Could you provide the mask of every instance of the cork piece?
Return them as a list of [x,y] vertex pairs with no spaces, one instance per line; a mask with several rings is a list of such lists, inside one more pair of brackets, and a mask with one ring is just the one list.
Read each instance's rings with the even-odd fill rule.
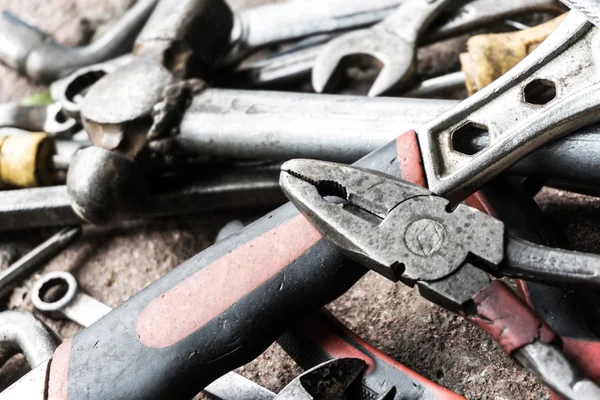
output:
[[53,175],[52,158],[56,151],[54,140],[45,133],[33,133],[24,135],[4,136],[0,136],[0,182],[9,186],[26,188],[49,185],[53,183]]
[[508,33],[475,35],[467,41],[467,52],[460,55],[462,69],[466,77],[466,87],[470,96],[490,84],[517,64],[528,55],[544,41],[564,19],[566,14],[552,20],[529,29]]

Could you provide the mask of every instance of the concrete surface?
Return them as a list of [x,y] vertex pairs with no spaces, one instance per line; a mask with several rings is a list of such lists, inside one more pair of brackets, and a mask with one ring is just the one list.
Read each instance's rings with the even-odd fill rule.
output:
[[[547,391],[531,376],[525,373],[504,355],[496,344],[463,320],[424,301],[413,290],[401,285],[396,285],[370,273],[349,292],[330,306],[331,310],[354,331],[380,349],[422,375],[471,399],[548,399]],[[188,217],[135,222],[113,227],[87,227],[83,237],[46,266],[45,271],[64,269],[74,272],[85,292],[114,307],[189,257],[211,245],[220,227],[229,221],[241,217],[248,220],[261,216],[230,212]],[[0,0],[0,7],[10,9],[29,22],[51,33],[60,41],[73,46],[89,39],[94,29],[122,12],[131,0]],[[557,220],[567,234],[571,246],[580,250],[600,251],[597,241],[600,204],[596,198],[573,195],[546,189],[538,198],[546,211]],[[299,370],[278,346],[274,345],[264,355],[238,371],[274,391],[281,389]],[[450,45],[437,45],[419,54],[421,72],[434,75],[457,67],[456,54],[465,39],[458,39]],[[0,66],[0,101],[18,100],[41,89],[6,68]],[[18,243],[0,257],[3,266],[49,235],[50,231],[2,235],[1,241]],[[0,370],[0,389],[25,370],[22,357],[15,357],[8,366]],[[43,317],[63,339],[71,336],[80,329],[75,324]],[[10,307],[30,309],[27,285],[15,291],[9,302]],[[260,4],[261,0],[230,0],[234,8]]]

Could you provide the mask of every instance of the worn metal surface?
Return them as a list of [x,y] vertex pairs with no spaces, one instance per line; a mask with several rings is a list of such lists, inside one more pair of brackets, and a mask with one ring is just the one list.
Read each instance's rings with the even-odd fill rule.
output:
[[332,92],[339,86],[344,65],[342,60],[366,54],[376,58],[378,62],[382,64],[382,69],[368,93],[370,97],[379,96],[397,87],[407,87],[414,76],[417,44],[423,33],[443,10],[450,7],[452,2],[445,0],[436,0],[424,2],[419,0],[410,0],[405,2],[391,15],[376,25],[368,29],[354,31],[343,35],[326,44],[316,60],[312,74],[312,81],[314,89],[318,92]]
[[[578,13],[570,13],[564,21],[542,44],[517,66],[489,86],[469,98],[452,110],[417,130],[429,188],[435,193],[449,198],[454,202],[463,198],[543,143],[551,141],[597,121],[599,105],[594,93],[600,78],[595,67],[597,63],[596,53],[589,50],[596,47],[600,31]],[[474,153],[458,146],[457,139],[470,137],[474,131],[486,131],[489,138],[489,144],[484,150]],[[540,88],[547,88],[547,97],[536,98],[535,91]]]
[[141,0],[134,5],[118,22],[105,32],[103,36],[87,46],[77,47],[67,47],[55,41],[45,33],[27,24],[16,16],[5,12],[0,16],[0,61],[5,64],[31,78],[45,83],[49,83],[69,73],[78,68],[104,61],[131,51],[134,42],[155,6],[158,0]]
[[[459,318],[414,295],[411,289],[391,282],[372,272],[329,308],[350,328],[394,358],[427,377],[470,398],[509,400],[516,398],[528,400],[549,399],[547,392],[536,379],[525,373],[500,352],[492,341],[477,329]],[[120,224],[107,227],[86,229],[83,240],[64,252],[47,265],[46,270],[68,269],[75,273],[82,287],[95,297],[112,306],[116,306],[183,261],[211,244],[220,227],[230,220],[240,217],[248,221],[264,213],[219,212],[186,217]],[[31,23],[51,33],[63,43],[70,45],[85,43],[86,33],[82,18],[88,18],[94,26],[120,14],[130,0],[113,0],[102,2],[91,0],[70,0],[40,1],[2,0],[0,4],[11,9]],[[568,194],[554,190],[545,190],[538,198],[544,208],[567,234],[570,245],[580,250],[600,251],[598,238],[600,234],[596,221],[600,218],[600,206],[596,198]],[[239,370],[245,375],[254,379],[274,391],[278,391],[301,371],[276,344],[256,361]],[[445,70],[457,66],[454,60],[463,42],[458,40],[450,44],[439,44],[421,53],[418,66],[422,71]],[[11,70],[0,66],[0,98],[3,102],[16,101],[38,89]],[[5,242],[9,239],[18,243],[9,254],[19,254],[36,245],[43,238],[33,233],[11,233],[0,237]],[[79,329],[74,323],[45,319],[62,337],[70,337]],[[29,301],[21,298],[28,293],[27,286],[15,292],[10,305],[30,307]],[[234,9],[261,4],[262,0],[230,1]],[[2,253],[2,262],[5,267],[8,253]],[[0,376],[5,377],[8,370],[4,368]],[[198,399],[209,399],[204,394]]]

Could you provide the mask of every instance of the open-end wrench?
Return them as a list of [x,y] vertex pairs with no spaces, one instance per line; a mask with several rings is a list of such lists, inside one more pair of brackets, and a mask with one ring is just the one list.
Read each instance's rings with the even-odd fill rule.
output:
[[314,89],[318,92],[330,92],[338,86],[343,75],[344,61],[360,55],[369,55],[376,58],[382,65],[382,69],[369,92],[369,96],[374,97],[406,84],[414,76],[414,62],[416,55],[417,41],[422,34],[445,8],[450,6],[452,2],[448,0],[433,0],[429,1],[415,0],[407,0],[394,13],[378,24],[368,29],[360,30],[343,35],[331,41],[325,46],[315,62],[312,77]]
[[[356,61],[365,54],[372,56],[382,65],[382,70],[368,94],[372,96],[378,95],[390,90],[406,88],[414,74],[414,57],[418,43],[426,43],[434,39],[448,38],[490,22],[494,18],[509,17],[516,14],[535,10],[558,11],[562,10],[556,3],[507,1],[489,3],[484,0],[477,0],[464,5],[464,9],[454,9],[457,14],[447,25],[447,29],[436,30],[432,37],[423,34],[430,20],[431,12],[441,12],[435,7],[440,2],[414,2],[415,6],[411,6],[410,2],[403,3],[394,14],[379,24],[372,28],[343,35],[327,44],[318,57],[313,68],[313,88],[319,92],[334,90],[342,77],[345,67]],[[473,16],[467,23],[464,16],[469,14]]]
[[[236,21],[232,32],[231,43],[232,47],[225,61],[227,65],[235,64],[252,51],[271,44],[314,35],[364,27],[378,22],[392,14],[399,5],[406,3],[406,0],[377,0],[368,2],[353,0],[330,0],[326,1],[312,0],[308,1],[291,1],[240,10],[236,14]],[[424,38],[424,42],[429,42],[455,35],[489,23],[521,13],[535,11],[558,12],[565,9],[554,0],[510,0],[506,1],[486,0],[474,0],[442,16],[436,22],[434,30]]]
[[5,11],[0,17],[0,62],[1,62],[33,79],[46,83],[51,82],[70,73],[78,68],[108,60],[131,51],[136,37],[140,32],[155,7],[158,0],[139,0],[124,15],[117,23],[105,32],[101,38],[86,46],[70,48],[59,44],[46,34],[20,20],[17,16]]

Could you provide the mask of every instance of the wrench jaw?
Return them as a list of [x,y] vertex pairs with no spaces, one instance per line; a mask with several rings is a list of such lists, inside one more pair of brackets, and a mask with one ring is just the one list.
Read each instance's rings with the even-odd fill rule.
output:
[[346,67],[359,57],[372,57],[382,66],[379,74],[368,93],[369,97],[376,97],[389,92],[406,88],[414,74],[414,46],[408,43],[392,33],[384,29],[366,29],[343,35],[331,41],[325,46],[315,61],[312,74],[312,83],[316,92],[323,93],[331,93],[339,86],[345,72]]

